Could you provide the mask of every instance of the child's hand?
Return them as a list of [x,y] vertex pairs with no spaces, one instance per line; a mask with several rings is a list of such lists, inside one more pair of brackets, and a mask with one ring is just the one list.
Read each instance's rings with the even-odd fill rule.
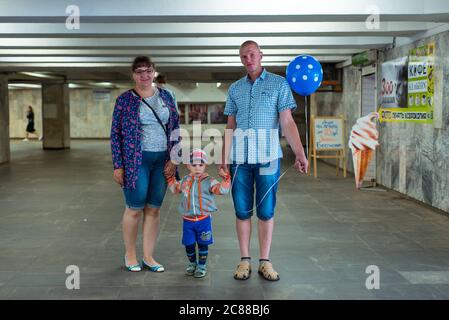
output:
[[230,176],[229,171],[225,171],[222,166],[221,168],[220,166],[220,168],[218,172],[219,176],[224,179],[226,179]]
[[176,165],[172,162],[170,160],[165,164],[164,171],[164,175],[169,177],[173,175],[175,175],[176,171]]
[[174,179],[175,179],[176,182],[176,180],[175,175],[168,172],[164,172],[164,176],[167,182],[169,182]]

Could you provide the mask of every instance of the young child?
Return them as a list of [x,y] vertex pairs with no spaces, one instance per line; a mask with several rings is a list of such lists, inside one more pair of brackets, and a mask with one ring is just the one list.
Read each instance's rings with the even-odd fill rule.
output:
[[[185,247],[189,263],[186,271],[186,275],[192,275],[197,278],[203,277],[207,274],[206,264],[208,253],[208,246],[213,243],[211,218],[210,214],[218,210],[214,201],[215,195],[227,194],[230,190],[231,184],[230,174],[225,175],[221,183],[206,173],[207,159],[205,152],[200,149],[194,149],[190,155],[190,164],[186,164],[190,173],[183,177],[182,181],[177,181],[175,176],[166,176],[169,188],[174,193],[182,193],[182,199],[179,210],[183,216],[183,232],[182,243]],[[198,244],[198,262],[196,257],[197,253],[196,248],[196,244]]]

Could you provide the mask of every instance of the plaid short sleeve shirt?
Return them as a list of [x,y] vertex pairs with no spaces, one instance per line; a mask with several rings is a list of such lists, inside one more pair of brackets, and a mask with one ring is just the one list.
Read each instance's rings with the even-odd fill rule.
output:
[[260,76],[253,83],[248,75],[235,82],[230,86],[224,114],[236,117],[236,124],[231,151],[231,161],[239,163],[265,163],[276,159],[282,157],[282,152],[279,140],[279,113],[285,110],[290,109],[295,110],[297,106],[287,80],[281,76],[268,72],[264,69]]

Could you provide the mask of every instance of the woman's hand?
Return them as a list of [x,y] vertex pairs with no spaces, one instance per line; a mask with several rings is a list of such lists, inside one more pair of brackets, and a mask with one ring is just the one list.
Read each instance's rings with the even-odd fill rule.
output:
[[124,169],[122,168],[118,168],[120,169],[115,169],[113,174],[113,178],[115,182],[119,184],[119,185],[123,187],[124,183]]
[[166,177],[170,177],[175,175],[176,171],[176,166],[173,162],[169,160],[165,165],[164,172],[164,176]]

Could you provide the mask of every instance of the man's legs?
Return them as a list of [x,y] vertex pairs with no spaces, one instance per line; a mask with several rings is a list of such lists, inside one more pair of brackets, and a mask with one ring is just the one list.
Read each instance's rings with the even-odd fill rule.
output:
[[253,166],[245,164],[239,165],[231,165],[231,177],[233,177],[232,186],[232,193],[236,217],[236,230],[240,248],[241,260],[234,275],[234,278],[240,280],[245,280],[249,278],[251,272],[250,261],[250,243],[252,227],[251,226],[251,219],[253,206],[254,190],[254,181]]
[[260,255],[259,264],[259,272],[266,280],[279,280],[279,275],[273,268],[269,258],[274,226],[274,214],[276,202],[276,197],[278,182],[280,175],[280,160],[276,160],[266,165],[261,165],[260,169],[255,173],[256,189],[256,198],[258,222],[258,235]]
[[231,165],[231,177],[233,177],[232,186],[232,193],[235,211],[236,213],[236,230],[240,249],[241,257],[249,257],[250,253],[251,223],[251,219],[253,207],[254,189],[254,180],[253,167],[247,164]]
[[241,257],[250,257],[250,241],[252,228],[251,227],[251,218],[244,220],[240,220],[238,217],[236,220],[236,228],[239,244]]
[[236,222],[236,229],[239,242],[240,251],[241,259],[234,274],[234,278],[238,280],[245,280],[249,278],[251,273],[251,263],[250,252],[251,226],[251,218],[246,219],[242,220],[237,217]]
[[264,220],[258,219],[258,237],[259,241],[260,259],[262,259],[269,260],[272,237],[274,225],[274,218],[272,218],[268,220]]

